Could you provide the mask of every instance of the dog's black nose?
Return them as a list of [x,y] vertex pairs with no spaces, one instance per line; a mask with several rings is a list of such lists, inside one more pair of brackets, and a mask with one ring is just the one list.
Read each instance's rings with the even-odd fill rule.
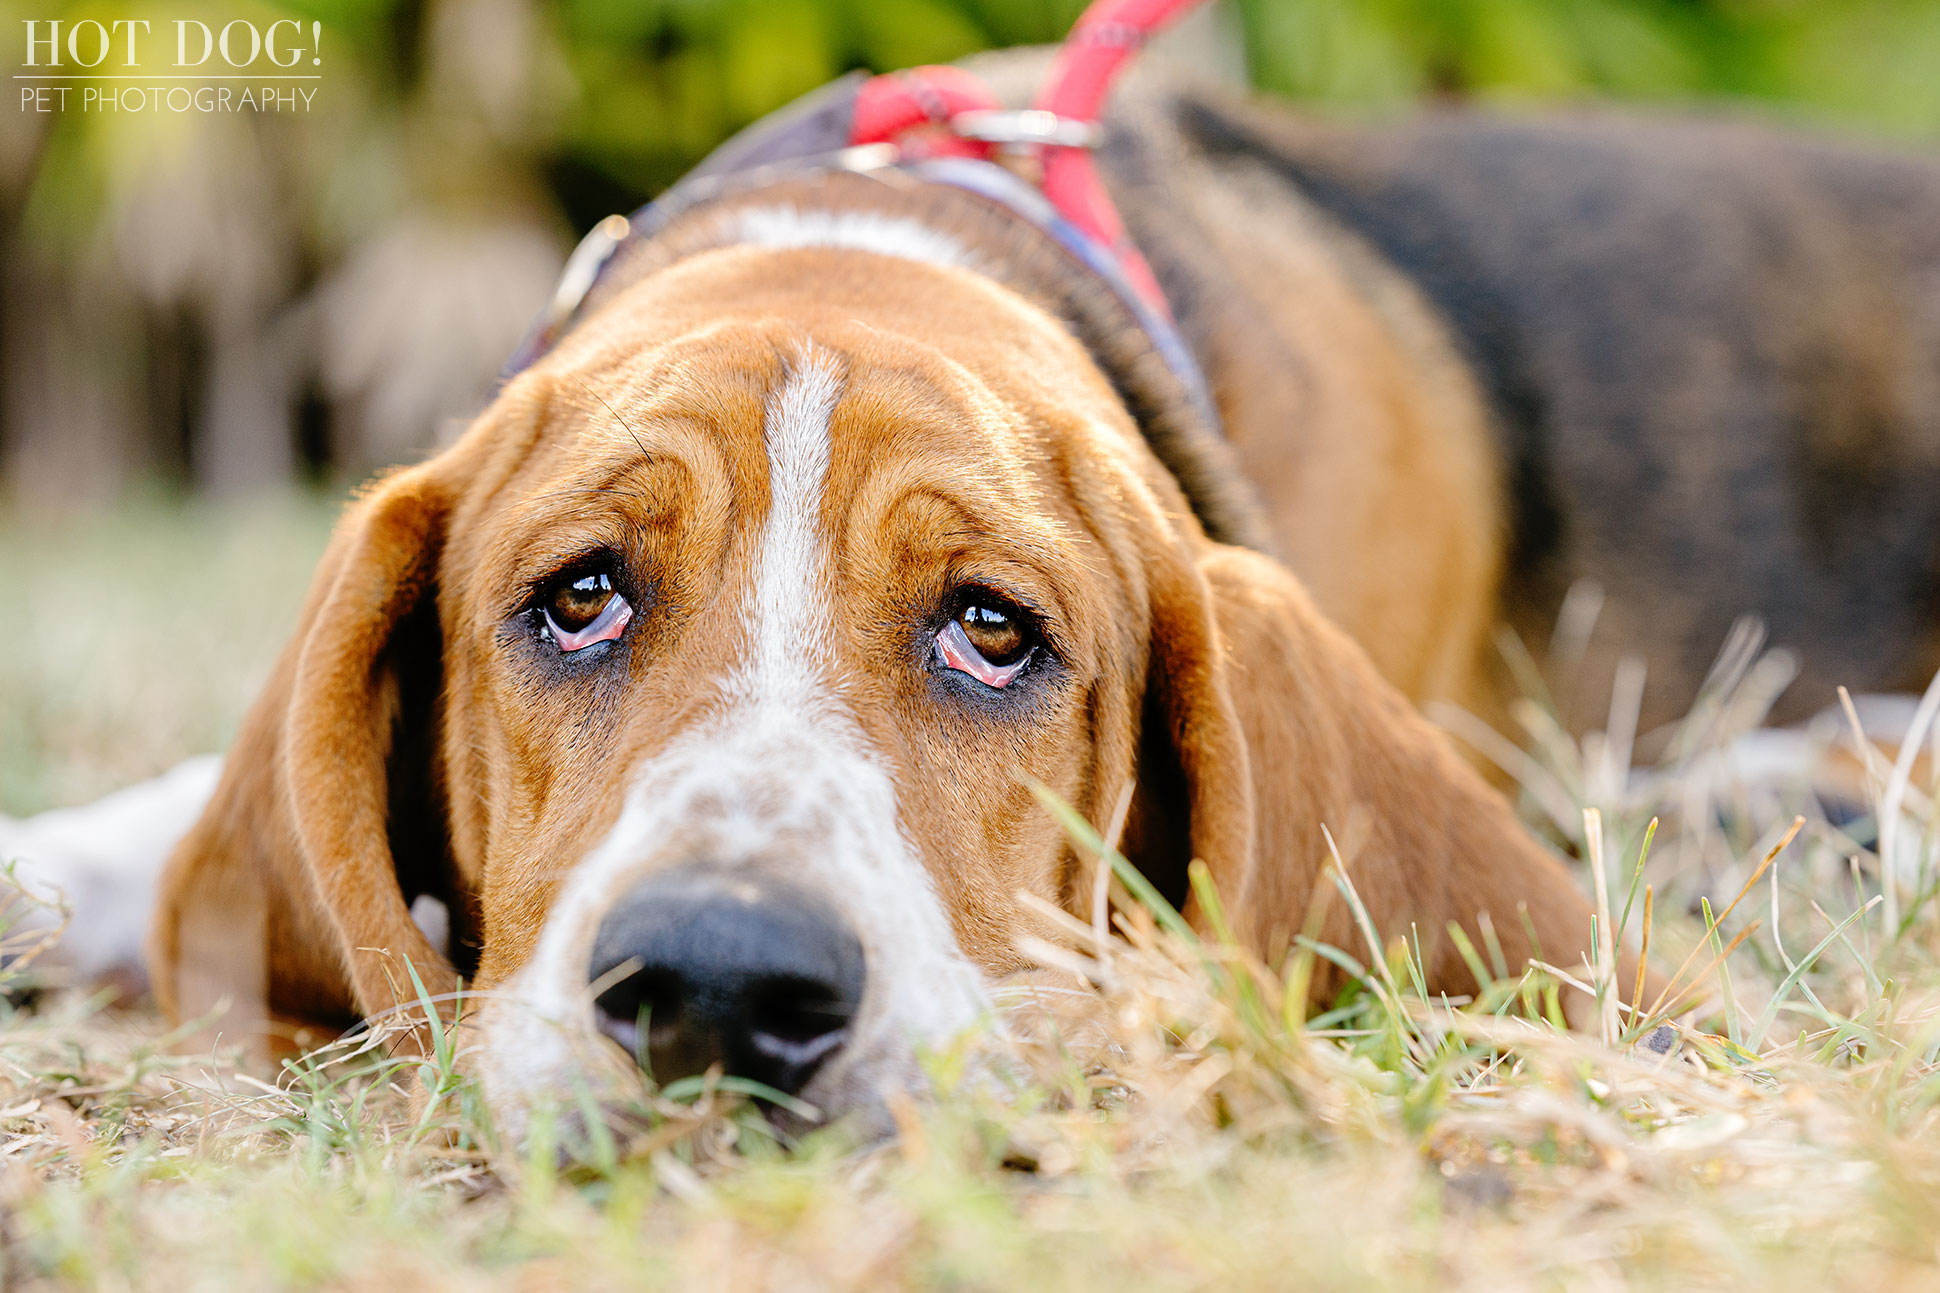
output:
[[601,921],[589,969],[591,982],[602,986],[595,1000],[600,1028],[634,1054],[661,1085],[721,1064],[725,1071],[793,1095],[845,1042],[865,984],[864,952],[858,938],[826,902],[786,882],[757,876],[724,876],[686,869],[650,878],[627,893]]

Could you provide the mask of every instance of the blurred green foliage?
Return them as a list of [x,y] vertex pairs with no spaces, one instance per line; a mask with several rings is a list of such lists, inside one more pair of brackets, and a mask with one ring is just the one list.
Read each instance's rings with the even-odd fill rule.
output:
[[[1349,110],[1389,108],[1428,95],[1550,99],[1591,94],[1678,99],[1741,96],[1793,105],[1811,114],[1898,134],[1926,134],[1940,126],[1940,3],[1927,0],[1229,0],[1244,38],[1248,66],[1259,87]],[[664,185],[730,131],[852,67],[887,69],[952,59],[981,48],[1057,40],[1084,7],[1076,0],[560,0],[554,22],[576,86],[561,143],[568,154],[631,187]],[[332,9],[359,12],[368,31],[384,0],[346,0],[314,6],[329,23]]]
[[1931,134],[1940,121],[1940,5],[1929,0],[1254,0],[1241,3],[1253,72],[1260,86],[1290,95],[1350,105],[1389,103],[1436,91],[1498,98],[1575,96],[1591,93],[1673,99],[1739,96],[1793,105],[1807,113],[1897,134]]
[[[1933,0],[1229,0],[1254,82],[1264,89],[1338,109],[1384,111],[1429,95],[1511,100],[1606,95],[1681,100],[1739,96],[1788,105],[1809,115],[1899,135],[1925,135],[1940,127],[1940,4]],[[888,69],[955,58],[981,48],[1057,40],[1084,7],[1080,0],[560,0],[555,27],[576,84],[560,141],[565,154],[630,188],[657,188],[675,177],[725,134],[850,68]],[[374,13],[384,0],[345,0],[315,7]]]

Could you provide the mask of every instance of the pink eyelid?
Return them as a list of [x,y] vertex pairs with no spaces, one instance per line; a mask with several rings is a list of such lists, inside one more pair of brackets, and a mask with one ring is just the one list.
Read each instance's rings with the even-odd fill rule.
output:
[[935,638],[937,656],[947,667],[963,673],[993,688],[1001,688],[1010,684],[1023,669],[1029,658],[1029,652],[1008,665],[996,666],[987,661],[969,642],[959,622],[952,620]]
[[610,599],[597,617],[582,629],[571,633],[563,632],[552,620],[549,613],[546,618],[547,627],[559,648],[565,652],[573,652],[603,641],[615,639],[623,632],[632,617],[632,609],[626,599],[616,593]]

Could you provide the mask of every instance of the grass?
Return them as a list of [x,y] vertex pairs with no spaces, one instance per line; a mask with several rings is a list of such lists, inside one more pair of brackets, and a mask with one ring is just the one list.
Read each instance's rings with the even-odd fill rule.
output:
[[0,603],[13,608],[13,629],[0,646],[0,813],[19,815],[87,801],[167,768],[189,755],[225,749],[295,620],[336,509],[320,499],[299,495],[242,506],[179,508],[157,498],[85,515],[32,516],[0,510]]
[[[857,1146],[837,1127],[784,1143],[740,1094],[701,1082],[658,1095],[627,1144],[596,1145],[569,1169],[541,1146],[486,1163],[494,1135],[444,1049],[405,1063],[350,1040],[264,1085],[209,1054],[174,1054],[153,1015],[61,993],[0,1016],[0,1285],[27,1288],[820,1288],[1337,1287],[1341,1288],[1932,1287],[1940,1273],[1940,981],[1932,773],[1886,749],[1857,764],[1855,799],[1834,821],[1802,786],[1744,774],[1722,753],[1760,718],[1787,665],[1745,633],[1655,764],[1630,777],[1629,674],[1599,735],[1572,741],[1557,721],[1547,672],[1511,642],[1527,693],[1517,742],[1468,733],[1514,769],[1530,824],[1601,879],[1603,928],[1616,940],[1649,935],[1657,968],[1676,971],[1687,1015],[1666,1025],[1609,1011],[1597,1035],[1563,1033],[1550,1022],[1572,979],[1612,997],[1609,959],[1544,975],[1501,965],[1488,943],[1468,950],[1491,984],[1470,1004],[1426,998],[1405,938],[1301,951],[1272,968],[1181,927],[1122,861],[1110,886],[1119,938],[1072,919],[1039,953],[1050,974],[1005,1002],[1023,1057],[999,1083],[965,1081],[979,1037],[929,1061],[940,1099],[897,1107],[898,1142]],[[0,810],[19,812],[82,799],[226,740],[295,613],[330,510],[302,503],[234,512],[147,505],[107,519],[0,518],[0,586],[29,614],[0,650]],[[1358,985],[1312,1014],[1298,1005],[1318,957],[1351,967]],[[1853,737],[1836,725],[1808,737],[1833,764]],[[1069,819],[1080,849],[1104,849],[1089,823]]]

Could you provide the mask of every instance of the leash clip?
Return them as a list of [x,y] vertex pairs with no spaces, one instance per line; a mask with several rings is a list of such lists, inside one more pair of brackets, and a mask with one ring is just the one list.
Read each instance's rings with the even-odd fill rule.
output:
[[1049,146],[1094,149],[1102,142],[1103,131],[1097,122],[1062,116],[1040,109],[973,109],[957,113],[948,119],[951,132],[962,138],[1003,146]]

